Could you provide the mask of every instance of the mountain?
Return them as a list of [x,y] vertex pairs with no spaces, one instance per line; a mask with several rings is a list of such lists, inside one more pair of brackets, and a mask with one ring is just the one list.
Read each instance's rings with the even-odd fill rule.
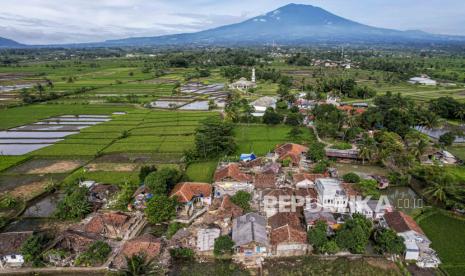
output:
[[155,45],[190,45],[195,44],[199,45],[240,44],[260,44],[267,43],[300,44],[322,42],[336,43],[341,42],[362,43],[366,42],[371,43],[377,42],[384,43],[421,42],[437,42],[456,41],[465,42],[465,37],[459,37],[431,34],[419,31],[402,31],[373,27],[355,22],[335,15],[323,9],[309,5],[295,4],[289,4],[266,14],[252,18],[243,22],[198,32],[154,37],[141,37],[104,41],[104,46],[132,46]]
[[13,40],[5,38],[0,37],[0,48],[11,48],[25,46]]

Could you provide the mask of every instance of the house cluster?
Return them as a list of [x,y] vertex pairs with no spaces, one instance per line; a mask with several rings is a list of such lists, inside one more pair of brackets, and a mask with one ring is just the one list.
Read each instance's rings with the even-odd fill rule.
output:
[[328,60],[312,59],[312,66],[324,67],[329,68],[341,68],[345,69],[358,68],[358,64],[356,64],[350,60],[346,59],[338,61]]
[[[170,195],[176,197],[181,204],[178,211],[176,220],[190,225],[177,232],[171,241],[171,246],[189,247],[201,255],[212,255],[216,238],[228,234],[234,242],[234,260],[250,267],[259,266],[266,257],[305,255],[313,249],[307,241],[307,232],[319,221],[323,221],[327,224],[329,233],[338,229],[355,213],[362,214],[379,225],[393,211],[390,205],[386,206],[376,200],[363,201],[354,186],[328,173],[320,174],[310,173],[313,164],[306,159],[307,147],[297,144],[288,143],[277,146],[273,153],[258,158],[254,155],[244,154],[239,162],[220,162],[214,175],[214,184],[185,182],[177,184]],[[250,208],[245,210],[234,203],[233,198],[241,191],[251,194]],[[392,227],[389,223],[384,227]]]
[[[99,184],[94,181],[82,181],[79,186],[89,189],[88,201],[91,203],[93,212],[82,220],[54,233],[54,237],[46,246],[44,253],[45,260],[50,264],[57,267],[66,267],[75,266],[77,258],[88,250],[96,241],[103,241],[111,247],[111,252],[106,262],[100,266],[110,269],[120,269],[126,267],[126,256],[130,257],[135,254],[144,254],[150,257],[158,256],[162,253],[163,241],[150,234],[141,234],[147,223],[143,213],[139,211],[131,212],[110,211],[106,208],[112,197],[118,189],[115,185]],[[28,238],[39,233],[28,232],[8,232],[0,234],[0,268],[14,268],[21,267],[25,262],[24,257],[21,253],[21,247]]]
[[403,237],[406,249],[405,260],[410,261],[415,261],[419,267],[428,268],[437,267],[441,263],[435,251],[430,247],[431,241],[426,236],[418,224],[411,217],[400,211],[394,211],[384,215],[384,223],[396,232],[399,236]]

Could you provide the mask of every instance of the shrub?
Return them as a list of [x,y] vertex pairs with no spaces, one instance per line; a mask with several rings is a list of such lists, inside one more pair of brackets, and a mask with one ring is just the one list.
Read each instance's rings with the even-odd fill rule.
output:
[[145,213],[149,222],[155,224],[166,222],[172,219],[176,216],[176,212],[177,200],[176,198],[170,198],[165,195],[154,195],[154,197],[149,200],[147,204],[147,208],[145,209]]
[[358,183],[360,181],[360,177],[355,173],[352,172],[345,174],[343,177],[344,182],[351,183]]
[[88,201],[88,189],[85,187],[81,187],[74,185],[69,187],[68,191],[64,198],[58,204],[54,216],[60,219],[82,219],[86,215],[92,211],[91,205]]
[[224,235],[217,238],[214,243],[214,254],[215,256],[219,256],[228,255],[232,253],[234,244],[235,244],[233,240],[228,235]]
[[352,149],[352,145],[348,144],[349,143],[340,142],[338,143],[337,143],[331,146],[331,148],[341,150],[345,150]]
[[97,241],[93,243],[92,243],[86,251],[79,255],[75,262],[76,265],[92,266],[103,263],[107,258],[111,251],[111,247],[106,243],[102,241]]
[[326,158],[325,145],[325,144],[319,142],[315,142],[310,144],[309,149],[307,153],[307,158],[315,162],[317,162]]
[[252,198],[251,194],[247,192],[243,191],[238,191],[236,194],[231,197],[231,200],[232,202],[240,207],[246,212],[250,210],[250,201]]
[[167,238],[170,239],[171,239],[172,236],[175,235],[178,230],[182,229],[185,225],[181,223],[177,222],[172,222],[174,223],[170,223],[167,229],[166,234]]
[[178,259],[189,260],[193,259],[195,254],[193,250],[189,248],[185,248],[179,247],[181,248],[173,248],[169,250],[170,256],[174,259]]

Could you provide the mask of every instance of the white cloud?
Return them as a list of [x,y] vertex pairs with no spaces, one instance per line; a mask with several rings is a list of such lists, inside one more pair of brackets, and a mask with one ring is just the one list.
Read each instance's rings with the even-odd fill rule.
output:
[[[90,42],[134,36],[151,36],[184,32],[191,32],[242,21],[246,18],[266,13],[290,2],[279,0],[237,0],[233,1],[219,0],[30,0],[13,1],[9,0],[0,0],[0,36],[14,39],[23,43],[36,44],[57,43]],[[299,2],[320,6],[349,19],[376,26],[403,29],[421,29],[438,33],[465,34],[463,20],[465,13],[465,0],[431,0],[427,2],[418,0],[361,0],[357,1],[335,0],[311,0]]]

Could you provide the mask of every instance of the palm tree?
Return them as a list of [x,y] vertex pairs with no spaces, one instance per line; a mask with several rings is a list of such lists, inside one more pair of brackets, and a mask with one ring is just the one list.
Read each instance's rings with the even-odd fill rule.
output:
[[463,121],[465,117],[465,107],[463,106],[461,106],[455,113],[456,116],[459,117],[463,124]]
[[363,165],[364,164],[366,160],[372,160],[375,155],[377,151],[376,143],[374,139],[370,137],[366,134],[365,133],[361,141],[358,146],[359,152],[359,156],[362,160]]
[[451,188],[449,183],[440,181],[442,182],[432,182],[430,186],[425,189],[424,192],[426,195],[430,195],[437,199],[437,200],[441,202],[445,202],[448,196],[448,190]]
[[164,275],[163,269],[156,264],[153,259],[147,259],[146,255],[142,254],[136,254],[131,257],[125,257],[127,264],[127,268],[120,273],[125,276],[135,276],[156,275]]

